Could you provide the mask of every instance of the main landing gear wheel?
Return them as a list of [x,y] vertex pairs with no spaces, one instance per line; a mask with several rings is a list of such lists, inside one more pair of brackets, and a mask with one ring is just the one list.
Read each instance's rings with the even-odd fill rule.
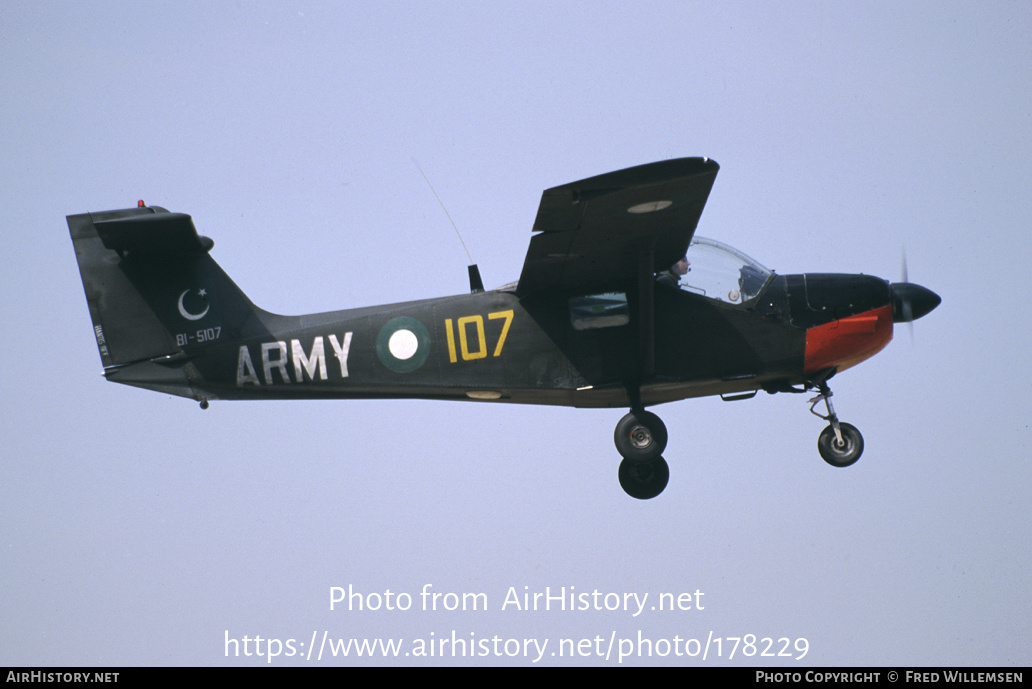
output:
[[842,438],[841,442],[837,439],[834,426],[830,425],[823,430],[818,439],[818,449],[821,456],[828,464],[837,467],[848,467],[859,459],[865,447],[861,433],[851,424],[840,422],[838,423]]
[[618,451],[624,459],[633,461],[646,462],[660,457],[666,446],[668,438],[666,427],[660,418],[652,412],[643,411],[632,411],[623,417],[616,427],[614,434],[614,441]]
[[663,491],[669,481],[669,468],[666,461],[661,456],[647,461],[637,461],[629,459],[623,459],[619,467],[619,479],[621,486],[628,495],[637,499],[644,500],[654,498]]

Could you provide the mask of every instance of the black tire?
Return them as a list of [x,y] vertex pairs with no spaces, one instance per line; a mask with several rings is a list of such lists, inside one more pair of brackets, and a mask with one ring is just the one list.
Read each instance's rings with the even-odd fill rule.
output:
[[663,457],[658,457],[648,461],[638,461],[627,459],[622,460],[619,469],[619,477],[620,485],[627,494],[637,499],[645,500],[657,497],[665,488],[669,479],[669,466]]
[[618,451],[622,457],[629,460],[646,462],[661,456],[666,447],[668,438],[666,427],[658,416],[650,412],[644,411],[636,412],[632,411],[623,417],[616,427],[614,434],[614,441]]
[[864,442],[861,434],[855,427],[847,423],[839,423],[843,439],[841,446],[836,440],[834,428],[830,425],[821,432],[818,442],[818,449],[821,456],[829,465],[836,467],[847,467],[855,463],[860,457],[864,448]]

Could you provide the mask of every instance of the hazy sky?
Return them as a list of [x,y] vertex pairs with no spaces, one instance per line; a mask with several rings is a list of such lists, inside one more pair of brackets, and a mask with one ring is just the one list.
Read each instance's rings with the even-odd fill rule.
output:
[[[7,2],[0,11],[1,322],[6,345],[0,401],[0,665],[266,664],[269,638],[282,642],[276,666],[352,663],[619,664],[711,665],[1029,665],[1032,572],[1028,270],[1032,156],[1032,8],[1022,2],[790,3],[601,2],[213,3]],[[851,469],[831,469],[816,453],[822,422],[809,414],[805,396],[762,394],[749,402],[685,401],[654,408],[669,428],[670,485],[651,502],[631,499],[619,488],[612,430],[624,411],[410,401],[216,402],[205,412],[191,401],[105,382],[64,216],[149,203],[192,214],[199,231],[215,240],[214,257],[256,303],[273,312],[300,314],[466,292],[466,255],[411,159],[417,159],[458,224],[489,288],[518,278],[543,189],[636,164],[689,155],[711,156],[722,165],[698,232],[731,244],[779,272],[862,272],[898,280],[905,246],[911,279],[940,293],[943,304],[873,359],[834,378],[836,411],[865,434],[865,456]],[[398,639],[400,658],[306,658],[327,639]],[[335,586],[367,594],[409,594],[410,610],[329,609]],[[588,610],[521,610],[507,595],[585,593]],[[422,610],[424,587],[444,606],[464,599],[478,610]],[[664,593],[683,594],[689,610],[659,610]]]

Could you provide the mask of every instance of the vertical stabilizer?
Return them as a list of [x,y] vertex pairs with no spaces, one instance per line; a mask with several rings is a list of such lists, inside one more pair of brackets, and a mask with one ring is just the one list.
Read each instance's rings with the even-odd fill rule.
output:
[[198,235],[189,215],[174,213],[155,207],[140,208],[73,215],[67,217],[104,371],[109,379],[197,398],[203,397],[191,388],[189,350],[209,338],[224,341],[239,333],[257,309],[208,254],[214,242]]

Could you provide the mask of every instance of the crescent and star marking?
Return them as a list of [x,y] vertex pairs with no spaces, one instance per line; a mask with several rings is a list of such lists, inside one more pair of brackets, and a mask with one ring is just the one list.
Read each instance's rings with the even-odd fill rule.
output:
[[[209,312],[210,305],[206,303],[204,310],[198,314],[189,313],[184,305],[184,298],[190,290],[189,289],[183,291],[179,297],[178,302],[178,309],[180,314],[186,319],[192,321],[200,320],[202,318]],[[202,289],[198,291],[200,296],[204,296],[205,290]]]

